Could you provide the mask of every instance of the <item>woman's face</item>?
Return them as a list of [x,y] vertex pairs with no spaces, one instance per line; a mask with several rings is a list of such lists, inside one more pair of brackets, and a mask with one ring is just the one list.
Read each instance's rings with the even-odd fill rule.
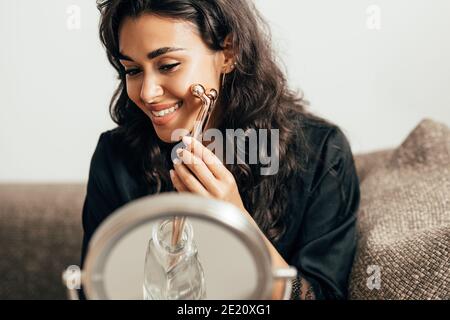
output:
[[[120,52],[122,56],[120,61],[126,71],[126,83],[128,96],[150,119],[159,138],[166,142],[171,142],[172,132],[176,129],[186,129],[191,132],[202,102],[190,93],[190,86],[195,83],[201,83],[207,90],[214,88],[219,91],[220,76],[224,69],[225,57],[223,51],[214,52],[208,49],[196,31],[194,26],[188,22],[164,18],[149,14],[144,14],[137,18],[126,18],[123,22],[119,31]],[[155,115],[152,111],[160,111],[165,109],[164,116]]]

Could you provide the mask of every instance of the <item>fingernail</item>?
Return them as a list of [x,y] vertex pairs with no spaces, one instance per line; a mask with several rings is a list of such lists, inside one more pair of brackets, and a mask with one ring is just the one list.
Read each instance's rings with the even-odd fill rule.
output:
[[176,159],[173,159],[173,163],[176,165],[177,165],[181,162],[178,158],[174,158]]
[[190,145],[192,141],[192,138],[189,136],[184,136],[182,139],[182,140],[186,145]]
[[172,169],[168,172],[170,173],[170,176],[173,180],[174,174],[174,170]]

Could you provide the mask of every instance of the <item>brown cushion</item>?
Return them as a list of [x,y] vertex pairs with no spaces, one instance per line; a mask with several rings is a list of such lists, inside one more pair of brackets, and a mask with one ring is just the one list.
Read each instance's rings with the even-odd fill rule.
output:
[[0,272],[1,276],[0,299],[67,299],[66,291],[62,281],[62,273],[69,265],[79,265],[80,259],[82,230],[81,223],[81,211],[86,187],[84,183],[76,184],[33,184],[0,184]]
[[[363,159],[359,159],[361,183],[361,202],[358,217],[358,248],[351,276],[349,293],[351,299],[450,299],[450,130],[446,125],[429,120],[423,120],[398,148],[389,153],[384,152],[377,158],[383,161],[371,159],[373,166],[368,168]],[[376,269],[380,271],[379,283],[376,280]],[[368,270],[369,266],[377,267]]]

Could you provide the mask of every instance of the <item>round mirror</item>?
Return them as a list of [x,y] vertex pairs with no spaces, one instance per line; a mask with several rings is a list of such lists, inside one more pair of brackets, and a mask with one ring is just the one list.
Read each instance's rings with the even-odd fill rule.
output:
[[[81,279],[85,295],[90,299],[270,299],[274,279],[279,278],[291,279],[296,276],[295,268],[273,270],[271,258],[260,231],[244,217],[238,208],[226,202],[205,198],[189,193],[177,193],[173,192],[144,197],[129,203],[116,211],[107,218],[98,229],[91,240]],[[184,221],[179,238],[174,243],[174,233],[180,221]]]

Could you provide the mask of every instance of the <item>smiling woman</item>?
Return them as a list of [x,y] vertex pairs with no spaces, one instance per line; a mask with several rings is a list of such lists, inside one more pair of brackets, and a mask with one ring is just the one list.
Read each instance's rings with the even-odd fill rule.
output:
[[232,64],[232,58],[231,51],[214,51],[208,48],[195,29],[195,25],[187,21],[164,18],[153,14],[144,14],[137,18],[125,17],[119,29],[119,38],[120,62],[124,70],[128,96],[150,119],[159,138],[165,142],[171,142],[171,135],[176,128],[190,128],[194,122],[201,106],[200,101],[193,96],[188,89],[192,83],[201,83],[209,88],[218,88],[221,73],[225,72]]
[[[294,265],[300,273],[293,286],[292,297],[296,299],[332,298],[344,299],[347,294],[347,282],[355,250],[355,214],[359,204],[359,184],[349,143],[338,127],[309,113],[301,96],[290,90],[273,54],[267,26],[250,1],[206,0],[103,0],[97,2],[101,13],[100,38],[106,49],[109,60],[118,73],[120,83],[111,101],[110,112],[118,128],[102,133],[92,158],[87,193],[83,209],[84,234],[82,264],[93,233],[109,214],[119,207],[139,197],[168,191],[191,192],[229,202],[238,207],[249,221],[261,229],[275,266]],[[226,130],[277,130],[276,153],[281,168],[273,175],[260,175],[262,163],[246,161],[226,165],[219,161],[217,155],[198,141],[184,137],[187,148],[178,152],[179,161],[172,161],[172,150],[182,137],[172,141],[173,131],[181,129],[191,132],[202,103],[191,94],[190,87],[199,82],[207,89],[218,89],[218,98],[208,126],[225,134]],[[283,298],[284,285],[276,282],[272,298]],[[258,149],[261,154],[266,150]]]

